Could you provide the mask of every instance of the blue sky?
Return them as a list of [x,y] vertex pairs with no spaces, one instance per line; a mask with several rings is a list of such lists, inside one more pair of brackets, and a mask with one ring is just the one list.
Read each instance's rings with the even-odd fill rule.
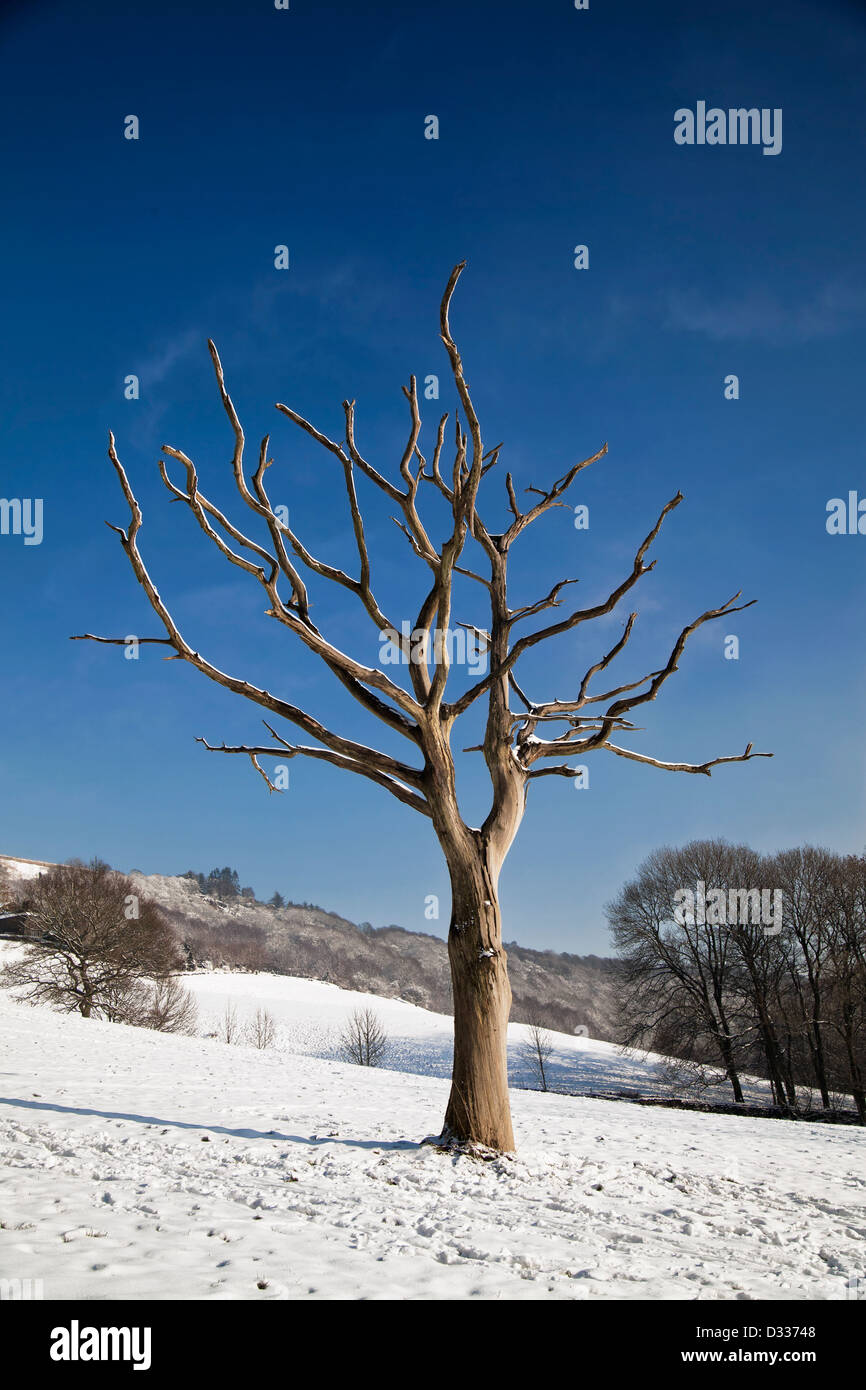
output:
[[[353,554],[337,466],[272,408],[281,399],[339,437],[343,397],[355,397],[360,446],[383,469],[396,470],[407,422],[401,383],[439,373],[443,410],[452,408],[437,305],[452,265],[468,259],[451,314],[487,443],[501,441],[518,488],[548,483],[607,439],[611,452],[578,480],[572,501],[590,506],[590,529],[578,533],[567,510],[553,511],[514,550],[511,597],[529,603],[568,575],[583,605],[619,583],[663,503],[680,488],[686,500],[666,524],[633,605],[640,615],[622,680],[660,665],[684,623],[741,590],[759,606],[695,634],[679,670],[644,714],[634,746],[659,758],[696,761],[754,746],[776,756],[700,777],[678,776],[594,753],[587,791],[555,777],[538,782],[502,879],[505,939],[582,953],[608,950],[602,907],[652,847],[718,834],[766,849],[809,841],[854,851],[864,848],[864,536],[828,536],[826,501],[866,487],[863,459],[864,228],[862,88],[866,19],[862,4],[620,3],[444,3],[439,5],[187,3],[6,6],[0,28],[3,177],[2,497],[44,499],[43,544],[0,535],[3,629],[0,851],[48,860],[98,854],[119,868],[173,873],[231,863],[258,892],[314,901],[354,919],[446,933],[448,882],[430,824],[368,783],[317,763],[293,761],[289,793],[271,798],[245,759],[216,758],[194,741],[254,742],[262,736],[258,712],[150,646],[132,663],[117,649],[67,641],[71,633],[160,635],[107,520],[126,525],[127,513],[105,453],[109,426],[144,509],[141,551],[189,640],[222,667],[248,675],[355,737],[377,739],[380,730],[264,612],[257,584],[224,563],[160,483],[155,463],[164,442],[194,456],[205,491],[229,506],[231,441],[205,346],[214,337],[249,440],[272,433],[271,491],[311,550],[350,566]],[[783,109],[783,151],[674,144],[674,111],[697,104]],[[620,633],[620,613],[526,659],[523,678],[535,698],[563,697]],[[414,616],[425,579],[374,490],[361,489],[383,599],[402,616]],[[374,662],[377,634],[352,597],[317,584],[317,619],[336,642]],[[477,753],[460,760],[466,816],[479,824],[489,790]],[[490,474],[482,509],[494,530],[507,518],[504,484]],[[468,583],[461,617],[484,620]],[[726,633],[740,636],[740,660],[722,658]],[[290,270],[274,269],[275,245],[290,246]],[[122,138],[127,114],[140,117],[140,140]],[[573,268],[574,245],[589,246],[590,269]],[[428,452],[440,403],[424,407]],[[128,373],[140,376],[140,400],[123,399]],[[423,916],[429,894],[442,897],[438,923]],[[439,116],[440,139],[424,140],[426,115]],[[724,400],[723,380],[738,375],[740,399]]]

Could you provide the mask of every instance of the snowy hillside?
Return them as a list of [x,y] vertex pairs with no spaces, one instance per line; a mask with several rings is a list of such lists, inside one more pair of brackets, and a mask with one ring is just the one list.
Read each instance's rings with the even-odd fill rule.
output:
[[[641,1108],[617,1102],[515,1090],[512,1097],[519,1156],[487,1163],[444,1155],[418,1141],[440,1126],[447,1095],[448,1020],[398,1001],[373,1001],[396,1045],[389,1070],[364,1069],[309,1054],[332,1047],[334,1031],[357,998],[330,986],[272,977],[211,974],[191,979],[207,1027],[232,999],[240,1017],[262,1004],[278,1019],[277,1048],[262,1052],[205,1038],[176,1037],[32,1008],[0,995],[3,1085],[0,1103],[0,1276],[43,1279],[46,1298],[516,1298],[615,1299],[846,1298],[849,1279],[866,1279],[866,1135],[859,1129]],[[653,1064],[622,1058],[609,1044],[559,1037],[556,1060],[588,1089],[652,1084]],[[512,1029],[512,1061],[517,1064],[521,1030]]]
[[[134,871],[129,875],[137,891],[160,906],[192,960],[226,970],[250,969],[331,982],[347,989],[361,989],[382,997],[405,1000],[444,1014],[451,1008],[450,972],[446,944],[443,938],[394,926],[367,931],[335,914],[310,905],[289,904],[277,909],[247,898],[222,899],[201,892],[197,883],[189,878],[158,874],[143,875]],[[530,949],[510,942],[507,947],[513,997],[512,1018],[543,1016],[550,1026],[570,1031],[579,1025],[595,1037],[614,1037],[617,989],[614,962],[596,957],[583,957]],[[0,878],[30,879],[50,865],[0,856]]]
[[0,856],[0,870],[14,879],[20,879],[27,880],[35,877],[47,868],[54,867],[49,861],[41,861],[26,859],[18,859],[6,856]]
[[[373,1009],[390,1040],[383,1068],[449,1079],[451,1071],[453,1019],[401,1001],[339,988],[334,985],[282,976],[214,971],[183,976],[183,983],[195,996],[199,1006],[199,1033],[217,1032],[227,1008],[232,1008],[242,1029],[261,1007],[269,1012],[276,1023],[275,1048],[279,1051],[330,1060],[340,1060],[339,1034],[354,1009]],[[550,1089],[586,1093],[625,1092],[657,1097],[671,1093],[661,1074],[666,1059],[649,1055],[624,1055],[619,1046],[600,1040],[551,1032],[547,1033],[553,1049],[547,1070]],[[526,1056],[530,1033],[528,1026],[510,1022],[508,1029],[510,1078],[512,1086],[537,1088],[538,1080]],[[743,1078],[745,1099],[768,1105],[770,1098],[767,1082]],[[703,1091],[704,1099],[730,1102],[730,1087],[726,1084]]]

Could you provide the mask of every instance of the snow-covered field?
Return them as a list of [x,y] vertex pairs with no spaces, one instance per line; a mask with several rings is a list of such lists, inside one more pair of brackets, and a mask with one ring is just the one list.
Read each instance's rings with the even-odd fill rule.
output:
[[[442,1154],[418,1141],[440,1127],[447,1096],[448,1020],[396,1001],[373,1001],[395,1043],[389,1069],[363,1069],[311,1053],[327,1053],[348,1011],[363,999],[327,985],[268,976],[207,974],[191,978],[205,1027],[214,1026],[230,997],[242,1019],[261,1004],[278,1022],[278,1046],[263,1052],[206,1038],[173,1037],[34,1008],[0,997],[0,1278],[42,1279],[46,1298],[287,1298],[844,1299],[857,1278],[866,1293],[866,1134],[860,1129],[711,1115],[520,1090],[512,1093],[519,1156],[488,1163]],[[623,1057],[609,1044],[559,1037],[557,1061],[583,1090],[651,1085],[655,1064]]]

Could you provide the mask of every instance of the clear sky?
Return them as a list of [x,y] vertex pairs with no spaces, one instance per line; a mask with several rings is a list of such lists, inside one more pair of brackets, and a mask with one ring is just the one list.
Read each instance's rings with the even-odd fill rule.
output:
[[[657,567],[635,594],[639,625],[616,673],[624,682],[662,664],[683,624],[740,589],[759,606],[696,633],[678,672],[642,712],[633,746],[661,759],[699,761],[754,745],[776,756],[692,778],[593,753],[588,790],[554,777],[538,782],[502,879],[505,939],[582,953],[609,949],[602,908],[652,847],[718,834],[766,849],[809,841],[854,851],[864,847],[864,536],[826,533],[828,499],[864,496],[864,4],[735,0],[724,6],[621,0],[439,3],[435,5],[204,0],[127,5],[90,3],[5,5],[0,27],[3,172],[2,497],[44,500],[43,543],[0,534],[3,623],[0,852],[50,860],[98,854],[119,868],[171,873],[231,863],[257,892],[313,901],[356,920],[446,932],[447,877],[429,823],[369,783],[315,762],[293,761],[289,792],[272,797],[246,760],[215,757],[194,741],[257,742],[260,712],[151,646],[130,662],[120,649],[67,641],[71,633],[162,635],[106,521],[126,525],[129,516],[105,453],[109,426],[145,511],[140,547],[189,641],[221,667],[247,675],[356,737],[378,739],[379,727],[271,620],[256,582],[226,564],[160,482],[155,463],[164,442],[195,457],[205,492],[229,506],[231,435],[217,395],[205,340],[215,338],[249,440],[272,433],[271,491],[311,550],[352,568],[354,560],[338,466],[272,408],[281,399],[339,438],[344,396],[355,398],[361,450],[394,476],[408,425],[401,383],[439,373],[443,400],[424,404],[427,453],[439,408],[452,409],[437,305],[452,265],[468,259],[451,314],[488,445],[500,442],[518,488],[548,483],[608,440],[609,456],[579,478],[572,501],[589,506],[589,530],[576,531],[569,510],[551,511],[515,549],[511,598],[528,603],[568,576],[582,605],[602,597],[629,572],[636,547],[678,487],[686,496],[656,543]],[[707,107],[782,109],[782,150],[674,142],[675,111]],[[620,613],[527,659],[522,678],[536,699],[565,697],[620,632]],[[383,599],[411,619],[426,580],[378,495],[361,487]],[[365,661],[377,660],[377,633],[354,598],[313,584],[319,625]],[[478,753],[460,759],[466,817],[480,824],[489,789]],[[508,518],[503,480],[488,476],[483,510],[494,530]],[[484,620],[468,580],[462,618]],[[442,896],[441,920],[424,920],[427,895]],[[123,398],[128,374],[140,377],[140,400]],[[739,660],[724,659],[726,635],[740,637]],[[574,246],[589,247],[589,269],[574,268]],[[139,140],[124,139],[126,116],[139,117]],[[426,116],[439,117],[439,140],[424,139]],[[278,244],[289,246],[290,269],[273,266]],[[739,377],[739,400],[724,398],[728,375]]]

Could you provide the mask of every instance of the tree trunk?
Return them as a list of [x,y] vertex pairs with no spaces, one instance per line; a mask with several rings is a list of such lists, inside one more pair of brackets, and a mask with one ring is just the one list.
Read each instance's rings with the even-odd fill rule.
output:
[[743,1093],[734,1054],[734,1047],[722,994],[721,982],[718,981],[714,994],[719,1020],[718,1042],[727,1077],[731,1085],[735,1103],[743,1103]]
[[730,1037],[723,1033],[719,1039],[719,1045],[727,1076],[732,1088],[735,1103],[743,1103],[744,1098],[737,1068],[734,1058],[733,1049]]
[[486,861],[485,849],[479,845],[475,855],[462,854],[449,863],[452,888],[452,909],[448,942],[454,1002],[454,1052],[451,1090],[442,1138],[478,1144],[506,1153],[514,1149],[507,1076],[507,1025],[511,1001],[506,955],[501,943],[501,924],[496,883]]
[[94,992],[90,980],[86,963],[82,962],[79,967],[79,972],[81,984],[81,989],[78,1006],[80,1014],[85,1018],[90,1018],[92,1013],[93,997]]
[[845,1021],[844,1040],[851,1081],[851,1092],[857,1111],[860,1124],[866,1124],[866,1090],[864,1090],[862,1073],[857,1059],[854,1033],[850,1025],[850,1021],[847,1017]]
[[812,1056],[813,1067],[820,1091],[823,1109],[830,1109],[830,1097],[826,1066],[824,1045],[820,1021],[817,1017],[813,1017],[811,1029],[810,1048]]
[[786,1091],[782,1064],[773,1024],[762,1003],[758,1000],[759,1031],[762,1041],[768,1075],[771,1085],[775,1104],[782,1110],[788,1110],[790,1104]]

